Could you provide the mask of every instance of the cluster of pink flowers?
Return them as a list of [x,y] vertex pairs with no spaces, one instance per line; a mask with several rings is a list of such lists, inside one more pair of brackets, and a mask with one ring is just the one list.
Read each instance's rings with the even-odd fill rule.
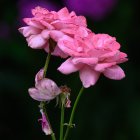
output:
[[[67,58],[67,60],[61,64],[58,68],[59,71],[64,74],[70,74],[79,71],[79,75],[83,85],[86,88],[95,85],[101,73],[108,78],[116,80],[120,80],[125,77],[124,71],[117,65],[126,61],[127,61],[127,55],[119,50],[121,45],[117,42],[115,37],[112,37],[107,34],[94,34],[91,30],[87,28],[86,18],[83,16],[77,16],[73,10],[70,14],[67,9],[68,8],[63,8],[57,12],[53,11],[49,12],[46,8],[37,7],[32,10],[33,18],[25,18],[24,21],[28,26],[19,28],[19,30],[23,35],[26,39],[28,43],[28,46],[34,49],[43,49],[50,54],[50,53],[55,56],[59,56],[62,58]],[[42,116],[41,120],[42,124],[42,129],[47,136],[53,133],[51,129],[47,120],[44,108],[44,102],[52,100],[57,97],[57,102],[60,106],[69,108],[71,103],[70,99],[70,89],[66,86],[62,86],[58,87],[56,83],[52,80],[45,77],[47,69],[42,69],[36,74],[35,81],[35,87],[29,89],[28,91],[31,97],[36,100],[41,102],[40,111]]]
[[29,46],[34,49],[44,49],[47,53],[49,50],[49,40],[50,38],[56,42],[56,46],[52,55],[59,56],[63,58],[69,57],[58,69],[61,73],[65,74],[69,74],[73,72],[79,71],[80,78],[82,82],[84,87],[87,88],[94,85],[97,81],[101,73],[102,73],[107,77],[115,80],[119,80],[125,77],[124,71],[120,68],[117,64],[127,61],[127,55],[124,53],[119,51],[120,45],[115,38],[110,36],[106,34],[96,34],[92,32],[87,27],[86,21],[85,17],[81,16],[76,16],[75,12],[71,11],[73,12],[69,13],[66,7],[62,9],[57,12],[53,11],[49,12],[49,11],[45,9],[40,7],[36,7],[36,8],[32,10],[33,17],[24,19],[28,26],[20,28],[19,31],[23,34],[27,41]]

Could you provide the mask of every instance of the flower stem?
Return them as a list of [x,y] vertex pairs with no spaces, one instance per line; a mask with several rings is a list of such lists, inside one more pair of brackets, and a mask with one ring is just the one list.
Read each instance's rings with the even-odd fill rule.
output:
[[68,126],[67,127],[66,134],[65,132],[64,140],[66,140],[66,139],[68,135],[70,127],[71,129],[73,119],[74,117],[75,111],[80,98],[83,92],[84,88],[82,85],[82,88],[81,88],[77,97],[74,104],[71,114]]
[[46,59],[44,70],[43,78],[45,78],[47,70],[48,70],[48,67],[51,55],[51,50],[49,49],[48,55]]
[[64,105],[62,103],[61,108],[61,116],[60,129],[60,140],[63,140],[63,132],[64,120]]
[[[47,72],[50,59],[52,50],[51,47],[54,47],[50,45],[52,44],[50,42],[49,50],[46,60],[44,68],[43,78],[47,77],[46,76],[46,74]],[[51,134],[52,140],[56,140],[56,139],[51,126],[47,113],[46,109],[45,108],[45,102],[43,108],[43,109],[45,113],[46,118],[48,122],[52,133]]]

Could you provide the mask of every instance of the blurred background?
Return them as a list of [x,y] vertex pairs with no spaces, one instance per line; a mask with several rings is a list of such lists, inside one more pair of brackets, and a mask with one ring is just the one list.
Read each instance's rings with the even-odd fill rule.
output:
[[[31,98],[28,94],[27,89],[34,86],[34,79],[35,75],[44,65],[47,54],[42,50],[34,50],[28,47],[25,38],[18,32],[18,28],[25,25],[22,20],[23,17],[32,17],[30,10],[39,5],[50,10],[58,10],[65,6],[71,11],[74,10],[79,15],[83,15],[87,17],[88,26],[94,33],[106,33],[117,38],[117,40],[121,45],[121,51],[122,51],[128,54],[129,61],[121,65],[126,74],[126,78],[120,81],[114,81],[106,78],[102,75],[95,86],[85,90],[78,105],[74,121],[76,128],[70,130],[69,140],[140,140],[140,84],[139,80],[140,78],[139,55],[140,51],[139,41],[140,23],[138,19],[139,17],[139,8],[138,1],[133,0],[14,0],[10,1],[6,0],[1,0],[0,3],[1,7],[0,18],[0,140],[9,140],[13,139],[18,140],[26,140],[30,139],[37,140],[51,140],[51,136],[46,136],[41,130],[41,122],[37,122],[41,116],[38,107],[39,103]],[[52,57],[49,67],[48,73],[48,77],[56,81],[59,86],[65,84],[72,88],[71,94],[72,106],[81,86],[81,82],[78,73],[75,73],[67,76],[63,75],[56,70],[57,68],[64,60],[57,57]],[[55,105],[55,100],[53,100],[47,107],[49,117],[57,137],[59,136],[59,131],[60,110]],[[65,122],[68,122],[69,116],[71,108],[66,110]]]

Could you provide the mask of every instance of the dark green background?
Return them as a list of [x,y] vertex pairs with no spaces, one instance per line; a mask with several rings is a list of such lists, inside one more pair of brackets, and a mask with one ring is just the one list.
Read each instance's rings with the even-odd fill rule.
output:
[[[139,71],[140,73],[139,61],[140,51],[139,46],[140,39],[139,35],[140,31],[140,22],[138,22],[139,14],[139,8],[138,1],[134,0],[120,0],[110,15],[99,21],[95,21],[87,18],[88,26],[89,28],[96,33],[106,33],[117,38],[117,40],[121,45],[121,51],[122,51],[128,54],[129,61],[121,65],[126,74],[126,78],[120,81],[114,81],[106,78],[102,75],[95,86],[85,90],[80,100],[76,113],[74,123],[76,124],[76,128],[72,129],[68,140],[140,140],[140,82],[140,78]],[[40,103],[29,97],[27,89],[34,86],[34,76],[44,64],[47,54],[42,50],[34,50],[28,47],[24,37],[18,32],[18,23],[17,18],[18,14],[17,7],[17,1],[0,0],[1,7],[0,20],[8,25],[10,30],[10,37],[0,40],[0,140],[9,140],[13,139],[18,140],[27,140],[31,139],[36,140],[48,140],[52,138],[44,134],[41,130],[41,123],[37,121],[41,117],[38,106]],[[57,68],[64,60],[57,57],[52,57],[51,60],[47,76],[55,80],[58,85],[66,84],[72,89],[71,94],[72,105],[77,94],[81,86],[81,82],[77,73],[72,74],[67,76],[63,75],[56,70]],[[59,108],[55,108],[55,101],[52,101],[48,106],[48,113],[53,127],[58,138],[60,112]],[[71,109],[66,110],[65,122],[68,122],[68,119]]]

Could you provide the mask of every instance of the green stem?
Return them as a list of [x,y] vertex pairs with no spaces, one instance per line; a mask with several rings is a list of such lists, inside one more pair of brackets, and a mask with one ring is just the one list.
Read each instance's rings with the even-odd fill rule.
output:
[[[51,52],[51,47],[50,45],[49,50],[46,60],[44,68],[43,78],[47,77],[46,76],[46,75],[48,68],[49,63],[51,55],[52,50]],[[45,108],[45,104],[44,102],[43,109],[45,113],[46,118],[48,122],[52,133],[51,134],[52,140],[56,140],[56,139],[51,126],[47,113],[46,109]]]
[[48,70],[48,67],[51,55],[51,50],[49,49],[48,55],[46,59],[44,70],[43,78],[45,78],[47,70]]
[[66,134],[65,132],[64,140],[66,140],[66,139],[68,135],[70,127],[71,129],[73,119],[74,117],[74,115],[77,105],[82,94],[84,89],[83,85],[82,88],[81,88],[77,97],[74,104],[71,114],[68,126],[67,127]]
[[60,140],[63,140],[63,132],[64,120],[64,105],[62,103],[61,108],[61,116],[60,129]]

